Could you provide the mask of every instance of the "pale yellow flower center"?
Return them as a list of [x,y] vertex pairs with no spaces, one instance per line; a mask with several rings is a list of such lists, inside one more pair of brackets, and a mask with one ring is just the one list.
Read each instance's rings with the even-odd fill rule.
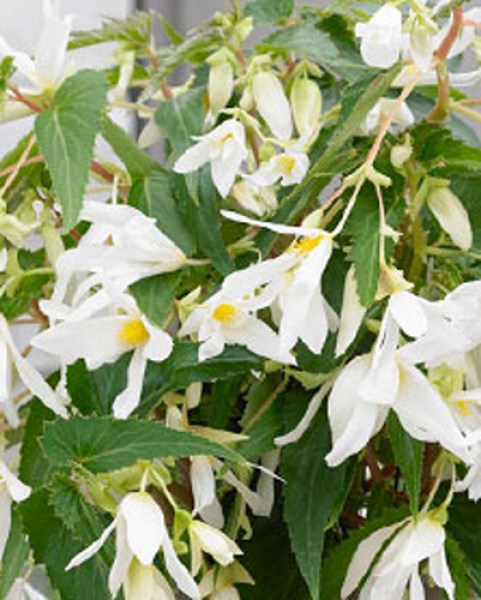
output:
[[296,161],[293,157],[285,156],[280,156],[277,160],[280,169],[284,175],[290,175],[294,169]]
[[232,304],[224,303],[216,307],[212,314],[213,318],[223,323],[227,323],[233,320],[238,314],[238,311]]
[[234,137],[232,133],[228,133],[223,136],[223,137],[219,139],[219,144],[223,144],[228,141],[232,139]]
[[308,254],[318,246],[324,236],[320,235],[315,237],[306,237],[300,240],[293,242],[289,248],[290,251],[294,251],[299,254]]
[[149,338],[149,334],[146,328],[143,323],[140,319],[132,319],[122,325],[119,334],[120,339],[125,343],[131,346],[138,346],[144,344]]
[[470,405],[470,401],[466,400],[458,400],[456,403],[456,407],[460,413],[464,416],[468,416],[471,414],[471,410],[469,406]]

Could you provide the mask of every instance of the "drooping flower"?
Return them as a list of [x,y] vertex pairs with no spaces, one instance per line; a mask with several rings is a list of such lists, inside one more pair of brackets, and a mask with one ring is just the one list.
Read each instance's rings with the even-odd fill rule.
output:
[[[369,569],[374,564],[372,570],[362,588],[360,597],[366,600],[375,600],[379,598],[388,598],[392,600],[402,600],[409,585],[410,598],[424,598],[424,588],[419,571],[420,564],[427,559],[429,574],[436,586],[445,590],[449,599],[453,600],[455,587],[447,564],[444,545],[446,537],[445,529],[430,513],[419,516],[416,520],[412,518],[378,530],[360,543],[351,561],[341,592],[342,599],[348,598],[358,588]],[[388,543],[377,562],[373,563],[385,543]]]
[[362,449],[384,424],[390,409],[395,411],[402,425],[412,437],[424,441],[437,442],[469,464],[472,460],[466,441],[448,408],[438,393],[423,374],[411,364],[402,360],[397,349],[399,340],[399,326],[410,336],[420,336],[425,333],[428,322],[421,306],[417,305],[415,297],[407,292],[399,292],[392,297],[382,323],[379,335],[372,353],[359,356],[346,365],[335,382],[329,398],[328,413],[333,439],[333,447],[326,460],[330,466],[335,466]]
[[193,516],[198,514],[210,525],[219,529],[222,529],[224,522],[222,507],[216,495],[216,485],[215,476],[212,464],[208,457],[202,456],[191,456],[191,469],[190,474],[192,489],[192,494],[194,499]]
[[185,254],[163,233],[157,227],[154,219],[147,217],[140,211],[131,206],[106,204],[90,201],[86,201],[80,219],[91,223],[91,227],[82,238],[76,248],[68,250],[59,256],[55,264],[56,281],[52,297],[48,300],[43,300],[41,304],[42,311],[54,320],[69,318],[84,318],[103,309],[112,303],[112,299],[121,294],[136,281],[157,274],[174,271],[185,265],[186,259]]
[[202,551],[212,556],[217,563],[223,566],[227,566],[235,560],[235,556],[242,554],[242,552],[235,542],[221,531],[202,522],[194,519],[189,526],[189,535],[191,543],[192,561],[192,573],[195,575],[199,572],[202,561]]
[[290,105],[281,83],[275,74],[269,70],[255,74],[252,80],[252,90],[257,110],[269,127],[274,136],[280,140],[289,140],[292,136],[293,129]]
[[[369,112],[365,120],[361,125],[360,129],[363,135],[368,135],[376,131],[380,125],[387,117],[393,109],[396,99],[382,98]],[[412,125],[415,121],[414,115],[404,101],[396,111],[389,127],[390,131],[394,133],[399,133]]]
[[60,398],[52,389],[40,374],[21,353],[16,346],[11,334],[9,326],[4,316],[0,314],[0,406],[3,410],[8,421],[14,426],[18,426],[18,418],[12,395],[13,389],[14,372],[16,372],[19,378],[32,395],[38,397],[51,411],[64,418],[68,418],[68,413]]
[[320,353],[328,333],[337,328],[337,317],[322,295],[321,286],[321,279],[332,252],[332,240],[329,233],[314,227],[295,227],[255,220],[227,211],[222,211],[223,215],[232,220],[269,229],[278,233],[299,236],[284,253],[273,259],[268,259],[231,274],[224,280],[222,289],[230,295],[247,295],[255,297],[258,302],[263,301],[265,306],[270,305],[273,309],[274,320],[279,323],[279,334],[283,348],[291,350],[300,338],[313,353]]
[[20,481],[10,470],[0,458],[0,560],[2,558],[9,535],[11,524],[11,506],[12,502],[21,502],[28,498],[31,492],[31,488]]
[[73,16],[60,17],[59,4],[57,0],[43,0],[44,27],[37,48],[34,61],[25,53],[13,50],[5,39],[0,36],[0,57],[13,56],[14,64],[18,71],[28,79],[34,88],[26,91],[26,93],[37,93],[48,90],[52,90],[60,85],[64,72],[68,41],[73,22]]
[[302,181],[309,167],[309,158],[305,153],[292,149],[274,156],[266,162],[261,164],[258,170],[250,175],[245,176],[247,180],[257,186],[270,186],[280,181],[281,186],[286,186],[293,185]]
[[123,582],[123,589],[125,600],[175,600],[175,594],[171,587],[163,575],[155,566],[142,564],[139,560],[134,557],[131,562],[125,579]]
[[238,299],[221,291],[211,297],[203,304],[194,310],[181,327],[179,335],[183,336],[196,334],[200,343],[199,352],[199,360],[203,361],[222,353],[226,344],[236,344],[245,346],[254,353],[267,358],[287,364],[294,364],[294,359],[288,350],[282,348],[277,334],[267,325],[255,316],[255,311],[263,305],[255,300],[249,300]]
[[60,358],[64,365],[72,364],[79,359],[84,359],[89,369],[95,369],[103,364],[115,361],[123,354],[133,350],[133,354],[127,373],[127,387],[116,398],[112,407],[116,418],[126,418],[133,412],[139,403],[147,361],[161,362],[169,356],[173,347],[172,338],[162,330],[150,323],[146,317],[140,313],[133,299],[126,295],[118,301],[114,311],[106,316],[98,316],[85,319],[67,320],[53,326],[36,336],[32,341],[33,346]]
[[274,211],[278,205],[275,191],[273,187],[269,186],[259,186],[250,181],[244,179],[237,182],[232,189],[232,195],[242,208],[260,217]]
[[202,136],[195,136],[196,144],[185,151],[177,160],[173,168],[177,173],[187,173],[198,170],[201,166],[209,162],[211,166],[212,181],[222,197],[226,197],[234,184],[236,176],[239,172],[242,162],[247,158],[247,152],[244,126],[238,121],[234,119],[229,119],[208,133]]
[[[151,567],[157,553],[162,547],[165,564],[168,571],[180,590],[189,597],[195,599],[200,598],[200,593],[197,585],[188,571],[178,558],[168,534],[163,514],[159,506],[147,492],[130,492],[121,501],[115,518],[98,539],[88,547],[71,559],[65,570],[69,570],[80,565],[98,552],[114,529],[116,533],[116,556],[109,575],[109,589],[113,597],[115,597],[123,583],[128,580],[130,567],[135,558],[144,567]],[[141,574],[145,577],[146,571]]]
[[390,4],[385,4],[365,23],[357,23],[355,29],[356,37],[361,38],[361,55],[366,64],[373,67],[384,68],[388,68],[395,64],[399,59],[402,46],[402,13],[396,8]]

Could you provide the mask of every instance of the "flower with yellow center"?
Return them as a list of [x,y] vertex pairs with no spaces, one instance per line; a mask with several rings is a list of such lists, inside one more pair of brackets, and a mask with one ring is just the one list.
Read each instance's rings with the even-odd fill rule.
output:
[[238,310],[232,304],[226,303],[222,303],[215,308],[212,314],[213,318],[222,323],[226,324],[233,321],[238,314]]
[[126,389],[118,395],[113,404],[114,415],[119,418],[126,418],[138,405],[140,398],[147,361],[161,362],[170,355],[173,345],[171,337],[165,332],[151,324],[139,311],[134,301],[130,296],[124,295],[110,315],[76,320],[67,320],[51,327],[37,336],[32,341],[32,345],[59,357],[65,366],[71,364],[79,359],[83,359],[89,369],[95,369],[104,364],[115,361],[123,354],[133,350],[132,358],[128,369]]
[[301,182],[305,175],[309,167],[309,160],[306,153],[293,149],[289,150],[282,154],[274,156],[266,162],[261,164],[258,170],[253,174],[246,176],[246,180],[257,186],[270,186],[278,182],[283,186],[293,185]]

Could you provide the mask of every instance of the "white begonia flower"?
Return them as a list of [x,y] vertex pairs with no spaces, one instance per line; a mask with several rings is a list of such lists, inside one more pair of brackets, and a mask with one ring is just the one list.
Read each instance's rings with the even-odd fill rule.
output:
[[222,566],[226,566],[230,564],[235,560],[235,556],[243,553],[235,542],[222,532],[217,529],[194,519],[189,526],[189,535],[191,543],[192,561],[192,571],[193,575],[197,575],[201,567],[202,561],[202,552],[210,554],[214,560]]
[[321,290],[321,279],[332,252],[332,239],[329,233],[313,227],[296,227],[254,220],[229,211],[222,211],[223,215],[232,220],[269,229],[277,233],[300,236],[285,252],[276,258],[263,261],[227,276],[223,283],[222,289],[230,295],[248,295],[274,308],[274,318],[279,324],[279,334],[282,347],[288,350],[292,349],[300,338],[312,352],[317,353],[321,351],[329,331],[335,330],[337,326],[337,316],[323,297]]
[[43,0],[44,27],[36,51],[35,60],[31,59],[27,54],[13,50],[5,39],[0,36],[0,57],[12,56],[14,60],[14,65],[21,74],[28,78],[34,88],[26,91],[26,93],[38,93],[42,91],[54,89],[60,85],[64,71],[69,36],[72,28],[73,16],[60,17],[58,0]]
[[334,446],[325,459],[330,466],[337,466],[350,456],[359,452],[380,429],[384,423],[390,409],[395,411],[404,429],[415,439],[438,443],[468,464],[472,462],[466,440],[444,401],[422,373],[408,362],[402,360],[398,348],[400,328],[408,335],[415,337],[425,335],[429,321],[426,313],[429,309],[429,303],[424,302],[407,292],[398,292],[392,296],[382,322],[381,329],[372,353],[357,357],[346,365],[335,382],[329,398],[328,413]]
[[280,140],[289,140],[292,136],[293,129],[290,105],[281,83],[277,77],[273,72],[262,72],[255,74],[252,80],[252,91],[257,110],[269,127],[274,136]]
[[201,592],[203,598],[209,598],[209,600],[241,600],[240,594],[234,586],[234,584],[241,584],[254,585],[255,581],[250,575],[238,562],[233,562],[229,566],[210,570],[204,575],[199,585]]
[[190,475],[194,505],[192,515],[195,516],[198,514],[210,525],[219,529],[222,529],[224,525],[224,518],[222,508],[216,494],[216,484],[213,466],[209,458],[204,456],[192,456]]
[[127,374],[127,387],[114,400],[113,411],[115,418],[127,418],[139,404],[147,361],[161,362],[169,356],[173,347],[172,338],[161,329],[153,325],[138,310],[132,298],[124,295],[119,303],[117,312],[108,316],[102,316],[79,320],[68,320],[53,326],[37,335],[32,341],[33,346],[60,358],[64,365],[69,365],[80,359],[84,359],[88,369],[93,370],[106,363],[115,362],[122,354],[134,350]]
[[10,470],[2,459],[0,459],[0,559],[1,561],[10,532],[11,522],[11,506],[12,502],[22,502],[30,496],[31,488],[20,481]]
[[355,36],[361,38],[361,55],[366,64],[373,67],[384,68],[388,68],[395,64],[399,59],[402,46],[402,13],[396,8],[390,4],[386,4],[374,13],[370,20],[365,23],[357,23],[355,27]]
[[415,519],[411,518],[399,523],[380,529],[360,543],[351,561],[341,592],[341,599],[346,599],[356,590],[385,543],[389,542],[364,584],[359,596],[360,600],[376,600],[380,598],[389,598],[389,600],[403,600],[408,585],[411,599],[420,600],[425,597],[424,588],[419,571],[420,564],[427,559],[430,576],[437,587],[444,589],[449,599],[453,600],[455,587],[447,563],[444,545],[447,536],[441,523],[428,513]]
[[[378,102],[369,112],[363,124],[361,125],[360,130],[363,135],[369,135],[377,130],[380,125],[387,117],[390,113],[396,101],[396,99],[382,98]],[[399,133],[414,124],[415,120],[414,116],[407,104],[403,102],[395,113],[389,128],[392,133]]]
[[237,182],[232,189],[232,195],[242,208],[260,217],[272,212],[277,208],[278,204],[274,188],[269,186],[257,186],[252,182],[244,179]]
[[177,173],[187,173],[198,170],[202,166],[209,162],[211,166],[212,181],[222,197],[226,197],[233,186],[242,163],[247,158],[247,152],[244,126],[238,121],[234,119],[229,119],[208,133],[202,136],[194,136],[193,139],[198,141],[195,145],[187,149],[177,160],[173,168]]
[[68,413],[60,398],[46,382],[41,374],[25,359],[17,348],[11,334],[8,323],[2,314],[0,317],[0,407],[4,412],[7,419],[12,426],[18,426],[18,420],[17,411],[12,397],[13,393],[13,380],[15,371],[24,385],[32,394],[40,399],[45,406],[61,417],[68,418]]
[[351,266],[346,276],[344,287],[343,300],[339,324],[335,353],[336,357],[341,356],[346,351],[353,341],[358,331],[367,309],[361,305],[358,294],[354,267]]
[[87,200],[81,213],[81,220],[90,222],[91,226],[76,248],[68,250],[60,255],[55,263],[56,281],[51,299],[41,301],[42,311],[53,320],[71,318],[84,318],[110,305],[115,297],[127,290],[129,286],[139,280],[153,275],[174,271],[185,265],[186,259],[185,254],[163,233],[157,227],[154,219],[147,217],[140,211],[130,206],[105,204]]
[[112,597],[116,596],[122,584],[126,581],[132,561],[136,559],[144,566],[151,566],[158,551],[162,548],[167,570],[180,590],[189,597],[195,599],[200,598],[200,593],[197,585],[188,571],[178,558],[168,534],[162,510],[149,494],[145,492],[132,492],[123,497],[119,505],[115,519],[104,531],[101,536],[88,547],[72,558],[66,568],[66,571],[78,566],[90,558],[98,552],[114,529],[116,533],[116,556],[110,571],[108,584]]
[[253,300],[239,300],[231,296],[227,296],[221,291],[210,298],[203,304],[194,310],[181,327],[179,334],[181,336],[196,334],[200,343],[199,352],[199,361],[203,361],[222,353],[226,344],[236,344],[246,346],[251,352],[272,360],[287,364],[295,364],[295,361],[289,350],[281,347],[279,336],[267,325],[255,316],[255,311],[263,305]]
[[439,44],[436,36],[437,30],[435,23],[426,17],[414,15],[411,10],[411,22],[407,39],[407,43],[405,49],[405,54],[412,59],[417,68],[422,71],[426,71],[430,69],[433,59],[434,52],[437,48]]
[[257,171],[245,177],[248,181],[257,186],[270,186],[280,181],[281,186],[289,186],[301,182],[305,176],[309,167],[309,158],[305,153],[292,149],[271,158],[266,162],[261,164]]
[[123,588],[125,600],[175,600],[175,595],[171,587],[165,578],[155,566],[143,564],[134,557],[131,563],[124,581],[123,582]]
[[427,203],[443,230],[446,231],[454,243],[462,250],[467,251],[471,248],[473,240],[473,235],[468,213],[459,198],[447,186],[437,187],[430,193]]

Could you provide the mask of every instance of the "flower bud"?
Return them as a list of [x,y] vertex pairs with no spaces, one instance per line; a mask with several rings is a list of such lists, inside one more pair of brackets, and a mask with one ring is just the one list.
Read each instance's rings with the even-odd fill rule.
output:
[[465,251],[469,250],[473,241],[473,235],[468,213],[459,199],[448,186],[442,187],[435,187],[428,197],[427,203],[442,228],[451,238],[454,244]]
[[209,74],[208,90],[210,110],[214,119],[227,104],[231,97],[234,86],[234,80],[233,57],[231,52],[225,49],[221,49],[209,57],[207,61],[211,66]]
[[52,266],[54,266],[58,258],[65,250],[62,238],[56,228],[48,222],[42,225],[40,232],[43,239],[47,256]]
[[292,135],[292,123],[290,107],[282,85],[276,76],[273,72],[260,72],[253,76],[252,85],[253,94],[257,109],[262,117],[269,127],[274,136],[282,140],[290,139]]
[[298,77],[293,84],[290,95],[290,100],[295,126],[300,136],[305,139],[309,139],[315,135],[319,127],[322,109],[322,97],[321,92],[318,86],[313,80],[303,77]]
[[404,164],[411,156],[413,150],[410,136],[408,134],[403,145],[399,144],[392,147],[390,157],[392,165],[399,170]]
[[3,213],[0,216],[0,235],[4,236],[12,245],[19,247],[23,245],[23,240],[30,232],[30,228],[19,220],[15,215]]

